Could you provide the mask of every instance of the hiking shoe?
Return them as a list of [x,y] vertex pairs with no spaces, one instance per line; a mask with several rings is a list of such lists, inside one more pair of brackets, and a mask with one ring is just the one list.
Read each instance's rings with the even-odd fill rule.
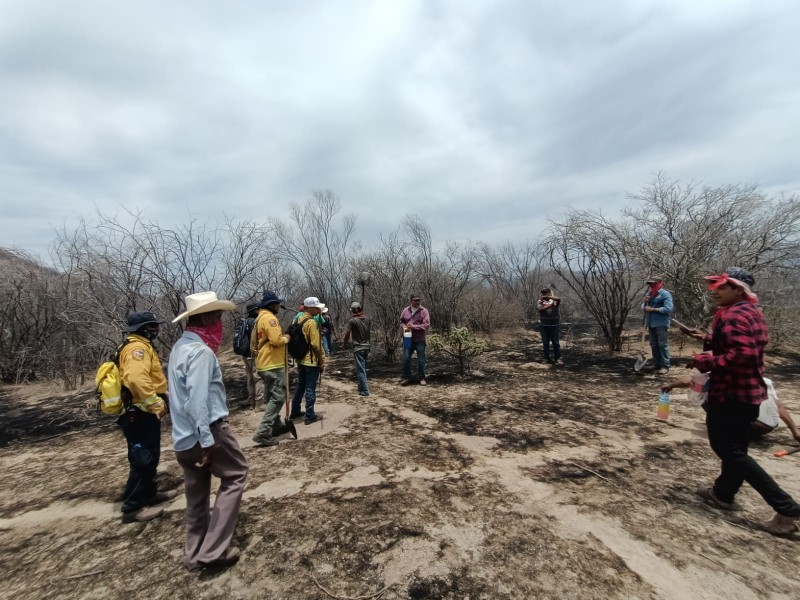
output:
[[668,368],[664,368],[662,367],[655,372],[660,375],[664,375],[669,373],[669,369]]
[[411,379],[401,379],[399,383],[402,386],[407,386],[411,384],[412,383]]
[[147,506],[135,511],[127,512],[122,514],[122,523],[146,522],[161,516],[164,512],[164,508],[151,507]]
[[278,445],[279,441],[270,436],[264,436],[256,434],[252,439],[258,446],[269,447],[273,446]]
[[359,395],[364,397],[368,397],[370,394],[367,392],[359,392]]
[[696,490],[696,494],[702,498],[708,504],[716,508],[728,511],[733,510],[733,504],[731,503],[720,500],[715,494],[712,487],[704,487]]
[[419,385],[423,386],[427,386],[427,383],[425,379],[423,378],[419,380]]
[[309,425],[321,420],[323,420],[321,416],[314,414],[316,415],[309,416],[305,416],[307,417],[303,420],[305,425]]
[[792,517],[786,516],[776,513],[770,520],[764,524],[764,529],[768,532],[774,535],[786,535],[800,531],[800,516],[796,517]]
[[149,506],[151,506],[170,501],[176,498],[178,494],[176,490],[170,490],[162,492],[158,492],[151,498],[145,503]]
[[306,414],[305,411],[299,411],[301,412],[291,414],[289,417],[290,420],[295,419],[302,417]]
[[229,546],[224,555],[218,559],[208,562],[199,562],[198,565],[208,569],[220,569],[229,567],[237,563],[240,557],[240,552],[238,548]]

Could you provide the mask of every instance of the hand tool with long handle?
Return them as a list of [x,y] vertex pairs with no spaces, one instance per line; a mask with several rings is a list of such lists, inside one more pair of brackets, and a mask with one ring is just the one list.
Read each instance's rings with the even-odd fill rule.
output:
[[775,452],[774,451],[774,456],[779,457],[790,455],[795,453],[800,452],[800,447],[790,450],[783,450]]

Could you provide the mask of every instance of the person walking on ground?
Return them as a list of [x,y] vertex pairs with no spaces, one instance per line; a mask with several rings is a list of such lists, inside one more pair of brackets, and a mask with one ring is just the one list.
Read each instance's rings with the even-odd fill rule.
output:
[[411,368],[412,353],[416,352],[418,365],[419,385],[427,386],[426,377],[426,333],[430,326],[430,316],[428,310],[421,305],[421,297],[414,293],[410,298],[410,305],[404,308],[400,316],[400,322],[404,335],[410,332],[411,336],[410,348],[404,344],[403,353],[403,378],[400,385],[408,385],[412,383]]
[[[315,319],[326,306],[316,297],[309,297],[303,302],[304,310],[297,318],[297,322],[302,324],[302,334],[307,341],[309,349],[306,355],[298,361],[298,383],[293,396],[290,418],[294,419],[305,415],[304,424],[309,425],[321,419],[315,412],[317,382],[324,371],[325,356],[323,351],[319,324]],[[304,394],[306,403],[306,411],[301,411],[301,405]]]
[[664,288],[662,277],[652,276],[646,282],[649,288],[645,296],[645,301],[642,305],[653,358],[653,369],[659,374],[665,375],[669,372],[670,365],[669,338],[668,334],[673,310],[673,301],[672,294]]
[[123,496],[122,522],[148,521],[163,514],[163,509],[153,506],[177,497],[177,491],[158,492],[156,478],[157,468],[160,460],[161,438],[161,419],[166,412],[167,385],[158,356],[153,344],[159,333],[160,326],[164,321],[151,312],[133,312],[127,317],[126,340],[119,354],[119,367],[126,411],[116,420],[127,441],[129,473]]
[[[190,570],[206,567],[216,568],[230,566],[239,559],[239,551],[231,543],[237,521],[249,466],[228,424],[229,413],[220,365],[216,355],[223,336],[222,312],[236,309],[234,302],[218,299],[215,292],[201,292],[185,297],[186,311],[174,318],[173,323],[188,317],[187,327],[171,351],[168,368],[170,410],[173,426],[172,435],[176,458],[184,472],[186,503],[186,534],[184,565]],[[212,475],[221,479],[213,510],[209,508]]]
[[783,535],[800,529],[800,507],[748,453],[748,436],[752,423],[759,417],[759,405],[767,398],[767,387],[764,380],[764,348],[768,341],[767,325],[761,310],[757,306],[758,299],[751,289],[755,282],[753,276],[743,269],[731,268],[723,275],[706,277],[711,298],[718,309],[712,322],[712,332],[704,339],[704,348],[712,353],[695,355],[687,366],[710,375],[708,399],[704,405],[709,442],[712,449],[722,461],[721,473],[712,486],[699,489],[697,493],[710,504],[720,509],[731,510],[736,495],[745,481],[752,486],[776,512],[764,528],[770,533]]
[[258,313],[251,338],[251,353],[255,357],[257,373],[263,382],[265,410],[261,423],[253,438],[259,446],[273,446],[279,444],[275,436],[287,431],[297,438],[293,423],[289,421],[285,424],[281,423],[280,412],[286,400],[285,386],[286,366],[286,346],[290,337],[283,333],[277,316],[283,302],[274,291],[266,291],[257,305]]
[[[559,339],[560,319],[560,305],[561,299],[553,295],[551,288],[545,288],[540,291],[540,297],[537,303],[537,309],[539,313],[540,325],[540,332],[542,340],[544,360],[554,364],[561,364],[561,355]],[[550,346],[552,343],[553,357],[550,356]]]
[[367,367],[368,357],[370,350],[370,340],[371,320],[364,313],[360,302],[352,302],[351,307],[352,317],[348,323],[346,331],[343,338],[343,343],[346,345],[352,336],[354,346],[353,352],[358,382],[358,391],[360,396],[369,396],[369,390],[367,378]]

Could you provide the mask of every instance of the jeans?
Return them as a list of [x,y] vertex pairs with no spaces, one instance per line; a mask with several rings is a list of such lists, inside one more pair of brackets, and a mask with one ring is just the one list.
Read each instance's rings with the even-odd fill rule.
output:
[[410,348],[403,348],[403,375],[405,379],[411,379],[411,359],[412,355],[416,350],[417,356],[419,379],[425,379],[426,355],[426,342],[422,340],[420,341],[412,341]]
[[670,357],[668,344],[669,340],[668,335],[668,328],[664,326],[660,327],[649,327],[649,340],[655,369],[663,368],[670,369]]
[[554,358],[555,360],[559,360],[561,356],[560,352],[559,335],[559,325],[541,325],[540,329],[543,346],[543,352],[545,360],[550,360],[550,343],[552,343]]
[[325,355],[328,356],[331,354],[331,341],[328,336],[322,334],[321,339],[323,350]]
[[354,350],[354,356],[358,381],[358,390],[360,394],[369,395],[369,389],[367,379],[367,362],[370,349],[364,349],[362,350]]
[[301,411],[301,404],[304,393],[306,400],[306,418],[315,416],[314,408],[316,400],[316,388],[320,372],[319,367],[298,364],[298,384],[293,396],[292,402],[291,415],[297,416]]
[[280,420],[280,412],[285,402],[284,372],[283,368],[259,371],[259,375],[264,383],[264,400],[266,407],[262,420],[256,435],[267,438],[271,437],[271,433],[274,425]]
[[146,504],[157,492],[156,473],[160,458],[161,436],[161,423],[157,416],[132,407],[118,418],[117,422],[126,438],[128,451],[129,474],[124,490],[122,512],[133,512],[143,508]]
[[748,454],[748,437],[751,423],[758,418],[759,409],[757,405],[740,402],[730,397],[724,404],[710,403],[706,405],[706,422],[710,446],[722,461],[721,472],[714,485],[714,494],[723,502],[731,502],[745,481],[762,496],[767,503],[779,514],[792,517],[800,516],[800,507]]

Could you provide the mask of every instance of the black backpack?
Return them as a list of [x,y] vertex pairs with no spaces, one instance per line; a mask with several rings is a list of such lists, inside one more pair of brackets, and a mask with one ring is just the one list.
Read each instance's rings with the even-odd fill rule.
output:
[[251,335],[256,319],[251,317],[245,317],[240,319],[235,331],[233,341],[233,350],[235,354],[245,357],[251,357]]
[[303,332],[303,326],[311,317],[294,321],[288,328],[286,332],[290,337],[287,347],[288,352],[291,357],[297,360],[303,359],[311,349],[311,345]]

